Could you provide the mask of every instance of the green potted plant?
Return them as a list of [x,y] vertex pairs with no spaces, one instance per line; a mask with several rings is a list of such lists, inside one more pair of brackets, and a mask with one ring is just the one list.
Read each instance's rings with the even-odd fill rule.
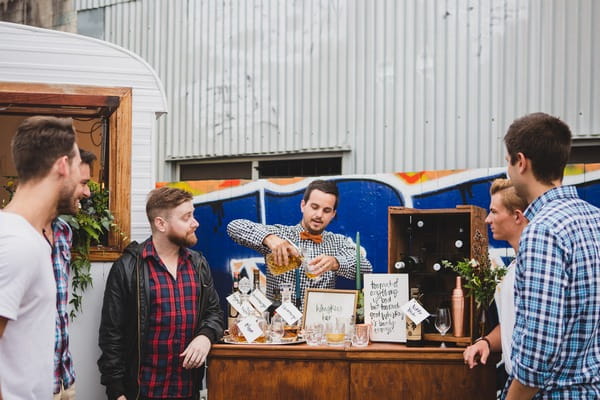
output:
[[76,314],[81,311],[83,292],[92,285],[90,253],[91,246],[100,245],[105,237],[111,229],[117,229],[113,216],[109,209],[109,191],[95,181],[88,182],[91,194],[89,198],[81,200],[81,208],[76,215],[61,215],[60,217],[70,225],[73,232],[72,257],[70,266],[72,283],[72,293],[70,303],[73,307],[70,314],[72,320]]

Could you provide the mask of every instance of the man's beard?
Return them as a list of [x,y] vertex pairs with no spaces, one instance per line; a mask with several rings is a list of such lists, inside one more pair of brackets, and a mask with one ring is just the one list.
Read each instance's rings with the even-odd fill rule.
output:
[[79,209],[79,200],[74,197],[75,191],[76,186],[71,187],[63,186],[60,192],[57,207],[57,213],[59,214],[74,215],[78,213]]
[[185,235],[178,235],[170,231],[167,235],[167,239],[172,243],[180,247],[190,247],[194,246],[197,242],[197,238],[194,233],[190,234],[186,233]]

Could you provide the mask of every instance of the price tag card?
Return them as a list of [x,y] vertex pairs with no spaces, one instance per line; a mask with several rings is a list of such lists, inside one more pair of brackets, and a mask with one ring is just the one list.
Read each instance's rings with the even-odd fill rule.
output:
[[275,310],[285,321],[286,323],[290,325],[296,322],[302,317],[302,313],[290,302],[286,302],[279,307]]
[[250,315],[255,311],[251,304],[247,301],[242,300],[242,296],[239,292],[235,292],[226,298],[226,299],[238,313],[244,316]]
[[415,299],[411,299],[410,301],[402,306],[401,309],[405,314],[407,316],[416,324],[420,323],[424,320],[430,315]]
[[263,334],[263,332],[258,324],[258,320],[253,316],[243,318],[238,324],[238,327],[243,335],[250,344],[252,342]]
[[227,297],[226,298],[226,299],[231,306],[240,314],[243,307],[240,293],[236,291]]
[[250,295],[249,300],[250,302],[258,311],[263,312],[267,310],[267,308],[273,303],[259,290],[254,290]]

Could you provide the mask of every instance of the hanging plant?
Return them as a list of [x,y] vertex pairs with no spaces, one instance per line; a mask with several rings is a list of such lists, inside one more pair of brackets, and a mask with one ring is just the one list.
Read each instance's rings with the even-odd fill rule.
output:
[[72,281],[72,291],[70,303],[72,307],[70,314],[72,320],[81,310],[82,305],[83,293],[93,283],[90,270],[91,264],[89,256],[91,246],[100,245],[107,234],[112,229],[118,229],[114,221],[114,217],[109,209],[109,191],[93,180],[88,183],[91,194],[89,198],[81,200],[81,210],[75,215],[60,215],[71,227],[73,232],[72,255],[70,270]]

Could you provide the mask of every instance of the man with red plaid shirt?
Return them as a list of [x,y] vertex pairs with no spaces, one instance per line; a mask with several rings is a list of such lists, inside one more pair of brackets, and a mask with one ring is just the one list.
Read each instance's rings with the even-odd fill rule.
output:
[[186,248],[197,243],[195,232],[198,224],[193,215],[194,210],[191,194],[180,189],[164,187],[151,191],[146,208],[153,235],[142,244],[132,243],[112,267],[106,284],[100,329],[99,342],[102,354],[98,361],[102,384],[106,386],[109,400],[164,399],[197,400],[204,370],[203,366],[211,345],[223,335],[223,316],[207,260],[199,253]]

